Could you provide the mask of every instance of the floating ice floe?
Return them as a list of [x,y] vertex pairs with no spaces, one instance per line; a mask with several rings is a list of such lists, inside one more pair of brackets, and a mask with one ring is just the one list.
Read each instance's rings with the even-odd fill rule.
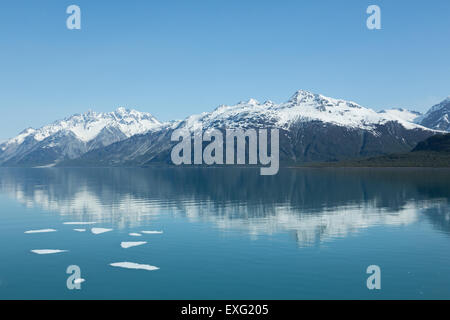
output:
[[84,232],[87,230],[85,229],[73,229],[75,231],[80,232]]
[[53,254],[67,252],[68,250],[50,249],[34,249],[36,250],[31,250],[31,252],[41,255],[49,254]]
[[74,281],[75,284],[80,284],[86,281],[84,280],[86,279],[80,278],[76,279]]
[[32,230],[26,231],[23,233],[27,234],[42,233],[56,232],[58,230],[52,229],[41,229],[39,230]]
[[91,231],[93,234],[100,234],[112,231],[114,229],[100,228],[92,228]]
[[143,236],[139,233],[129,233],[129,236],[133,236],[138,237]]
[[146,241],[142,241],[138,242],[121,242],[121,247],[123,248],[127,248],[143,245],[147,243]]
[[164,232],[162,231],[141,231],[141,233],[148,234],[161,234]]
[[62,224],[69,225],[89,225],[96,224],[96,222],[65,222]]
[[111,263],[110,266],[123,268],[132,269],[140,269],[150,271],[157,270],[160,268],[153,266],[144,264],[140,264],[129,262],[118,262],[116,263]]

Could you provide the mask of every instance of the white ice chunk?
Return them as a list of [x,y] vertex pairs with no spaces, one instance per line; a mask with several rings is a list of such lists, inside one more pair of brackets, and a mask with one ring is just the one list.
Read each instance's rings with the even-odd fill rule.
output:
[[39,230],[33,230],[25,231],[25,235],[26,234],[43,233],[54,232],[58,231],[54,229],[41,229]]
[[114,229],[100,228],[92,228],[91,231],[93,234],[100,234],[112,231]]
[[62,224],[69,225],[89,225],[96,224],[96,222],[65,222]]
[[131,262],[118,262],[116,263],[111,263],[110,265],[114,267],[117,267],[131,269],[139,269],[151,271],[156,270],[160,269],[159,268],[154,266],[143,264],[139,264]]
[[162,231],[141,231],[141,233],[148,234],[161,234],[164,232]]
[[85,229],[73,229],[75,231],[80,232],[84,232],[87,230]]
[[41,255],[50,254],[54,254],[58,253],[67,252],[68,250],[50,249],[34,249],[36,250],[31,250],[31,252]]
[[147,243],[146,241],[141,241],[139,242],[121,242],[121,247],[124,248],[129,248],[131,247],[143,245]]
[[139,233],[129,233],[129,236],[133,236],[138,237],[143,236]]

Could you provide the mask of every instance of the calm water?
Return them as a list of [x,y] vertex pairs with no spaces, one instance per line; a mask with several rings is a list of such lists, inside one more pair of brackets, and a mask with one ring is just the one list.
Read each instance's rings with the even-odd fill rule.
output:
[[[450,170],[382,169],[284,169],[275,177],[261,177],[256,169],[189,169],[183,168],[155,169],[0,169],[0,299],[91,299],[313,299],[346,298],[393,299],[450,299]],[[366,268],[373,264],[381,266],[381,291],[369,291],[366,286]],[[66,268],[70,265],[78,265],[85,280],[80,290],[68,290]],[[156,266],[161,269],[152,271],[115,268],[109,264],[124,261]],[[60,249],[68,252],[45,255],[32,254],[32,249]],[[121,241],[147,241],[147,244],[126,249],[121,247]],[[164,234],[142,234],[141,238],[128,235],[144,230],[161,230]],[[25,231],[50,228],[58,230],[51,233],[26,234]],[[114,229],[98,235],[91,233],[92,227]],[[92,222],[97,224],[80,226],[64,224],[77,221]],[[74,228],[86,228],[87,232],[76,232]]]

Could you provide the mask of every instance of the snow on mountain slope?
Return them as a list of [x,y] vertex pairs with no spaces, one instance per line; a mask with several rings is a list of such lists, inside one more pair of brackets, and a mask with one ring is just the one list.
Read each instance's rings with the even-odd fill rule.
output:
[[412,111],[402,108],[392,108],[394,109],[389,109],[380,111],[379,113],[383,113],[387,117],[397,119],[399,118],[404,120],[405,121],[409,122],[414,123],[415,119],[416,119],[422,115],[420,112]]
[[436,130],[430,129],[417,121],[418,114],[404,109],[392,109],[378,112],[349,101],[330,98],[299,89],[288,101],[279,104],[269,101],[261,103],[254,99],[243,101],[231,106],[223,105],[212,111],[190,116],[183,120],[161,123],[149,114],[120,108],[110,113],[100,113],[90,112],[65,119],[39,129],[27,129],[17,136],[0,146],[0,164],[8,166],[44,166],[62,163],[83,157],[82,161],[91,165],[100,164],[105,165],[135,164],[144,165],[151,161],[167,161],[172,144],[170,137],[173,130],[179,128],[185,128],[192,131],[200,129],[255,128],[279,128],[283,130],[280,139],[285,159],[292,161],[331,161],[398,152],[410,151],[417,143],[436,133]]
[[450,96],[440,103],[432,107],[427,113],[420,117],[415,120],[415,122],[427,127],[437,130],[450,132]]
[[381,125],[394,120],[407,129],[424,128],[409,121],[400,113],[390,112],[377,112],[371,109],[363,107],[353,102],[337,99],[330,98],[319,94],[314,94],[306,91],[300,90],[291,97],[288,102],[276,107],[280,112],[280,125],[285,126],[296,120],[299,121],[307,121],[316,120],[350,128],[358,128],[368,130],[373,130],[376,125]]
[[36,132],[36,130],[32,128],[27,128],[21,132],[15,137],[2,143],[2,149],[6,148],[6,145],[11,144],[22,144],[26,137],[27,137],[31,135]]
[[[0,145],[0,162],[6,162],[12,158],[16,163],[31,158],[46,158],[46,161],[56,161],[62,158],[71,158],[76,157],[85,152],[94,148],[103,147],[115,142],[123,140],[137,134],[142,134],[159,128],[164,125],[150,114],[133,110],[128,110],[124,108],[118,108],[117,110],[107,113],[98,113],[90,111],[83,114],[77,114],[72,116],[37,129],[29,128],[23,131],[17,136]],[[48,154],[52,153],[52,156],[44,155],[44,151]]]
[[382,125],[392,121],[397,122],[407,129],[415,129],[430,130],[412,121],[420,114],[403,109],[394,109],[378,112],[361,106],[353,102],[330,98],[299,89],[286,103],[276,104],[268,100],[262,104],[253,99],[230,106],[223,105],[211,112],[191,116],[184,120],[180,125],[192,130],[198,128],[225,127],[229,128],[255,126],[273,126],[288,130],[292,124],[302,122],[319,121],[349,128],[358,128],[371,131],[378,125]]
[[21,144],[26,137],[31,136],[37,141],[41,141],[54,134],[61,131],[71,131],[79,139],[84,142],[88,142],[94,139],[101,131],[104,127],[113,127],[118,129],[128,137],[137,134],[141,134],[161,126],[161,123],[150,114],[139,112],[135,110],[127,110],[119,107],[116,111],[108,113],[98,113],[90,111],[81,115],[77,114],[63,120],[57,121],[50,125],[45,126],[37,130],[32,128],[27,129],[16,137],[8,141],[7,144],[14,143]]

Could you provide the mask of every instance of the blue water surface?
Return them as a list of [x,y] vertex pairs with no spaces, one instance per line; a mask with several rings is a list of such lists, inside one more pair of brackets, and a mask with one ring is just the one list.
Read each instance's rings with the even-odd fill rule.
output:
[[[276,177],[260,176],[258,169],[203,168],[117,168],[93,169],[43,168],[39,169],[3,168],[0,172],[0,299],[450,299],[450,169],[282,169]],[[369,290],[365,282],[369,276],[365,271],[369,265],[378,265],[381,270],[381,290]],[[80,266],[83,282],[80,290],[69,290],[66,269],[71,265]],[[109,265],[118,262],[130,262],[155,266],[160,269],[152,271],[117,268]],[[60,249],[68,252],[45,255],[33,254],[33,249]],[[125,249],[120,246],[122,241],[147,241],[145,245]],[[146,230],[163,231],[163,234],[144,234],[140,237],[131,237],[129,233]],[[57,229],[52,233],[26,234],[26,230]],[[98,235],[91,233],[92,227],[114,229]],[[95,225],[68,225],[64,222],[95,222]],[[75,232],[74,228],[87,228],[86,232]]]

